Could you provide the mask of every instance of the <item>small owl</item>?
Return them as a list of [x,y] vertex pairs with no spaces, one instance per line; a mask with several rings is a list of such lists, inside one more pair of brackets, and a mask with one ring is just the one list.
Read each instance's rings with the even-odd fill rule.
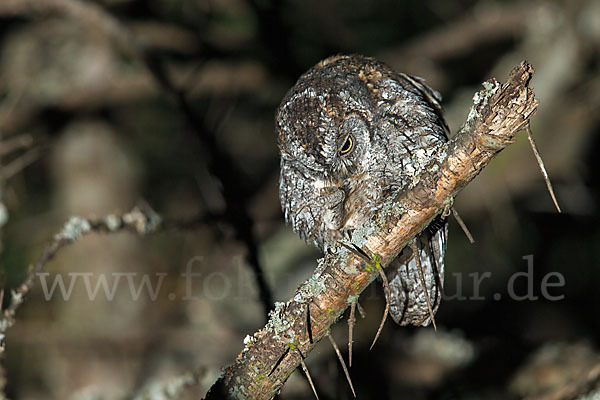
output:
[[[301,76],[295,85],[285,96],[277,111],[276,128],[281,156],[280,199],[285,219],[300,236],[325,252],[334,251],[347,236],[371,217],[391,194],[417,184],[416,178],[447,140],[448,129],[443,117],[439,94],[427,86],[422,79],[393,71],[386,65],[371,58],[353,55],[332,57],[322,61]],[[427,325],[432,321],[427,304],[427,295],[435,313],[441,299],[447,231],[447,222],[439,216],[416,238],[418,256],[406,247],[386,270],[391,291],[390,314],[399,325]],[[416,262],[416,256],[420,257],[425,283],[424,288]]]

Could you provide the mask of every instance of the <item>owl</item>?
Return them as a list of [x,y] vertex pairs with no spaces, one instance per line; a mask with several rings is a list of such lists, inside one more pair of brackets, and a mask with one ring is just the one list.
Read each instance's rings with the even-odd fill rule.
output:
[[[325,59],[302,75],[282,100],[276,114],[276,130],[280,155],[280,199],[285,219],[300,236],[325,252],[335,252],[354,230],[370,219],[390,195],[415,186],[419,175],[448,139],[448,130],[442,112],[440,95],[426,85],[422,79],[393,71],[387,65],[374,59],[357,55],[345,56],[341,55]],[[431,321],[427,300],[435,313],[441,300],[447,232],[447,222],[442,217],[438,217],[416,237],[416,255],[407,246],[386,270],[390,291],[390,315],[400,325],[428,325]],[[424,281],[420,277],[416,257],[420,258]]]

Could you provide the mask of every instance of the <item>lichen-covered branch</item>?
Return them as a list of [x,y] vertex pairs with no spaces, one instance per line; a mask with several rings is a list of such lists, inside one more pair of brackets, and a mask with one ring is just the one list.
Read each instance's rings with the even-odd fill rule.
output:
[[[121,215],[111,214],[101,218],[85,218],[77,216],[70,217],[63,227],[44,248],[40,257],[35,264],[31,265],[24,282],[11,292],[8,306],[4,310],[0,309],[0,361],[5,355],[5,337],[7,330],[15,324],[17,311],[24,302],[28,294],[35,285],[37,274],[43,271],[47,265],[63,247],[74,243],[82,237],[94,233],[107,233],[130,232],[143,236],[161,232],[193,229],[206,223],[207,218],[202,216],[191,219],[166,221],[148,206],[146,205],[140,207],[136,206],[130,211]],[[0,389],[4,389],[6,382],[4,371],[0,368]],[[172,381],[181,387],[191,384],[189,380],[181,380]],[[0,306],[5,294],[3,288],[0,292]],[[0,390],[0,400],[6,399],[4,391]]]
[[[208,165],[210,172],[219,180],[223,187],[223,196],[227,202],[226,210],[221,217],[235,228],[236,237],[245,244],[247,251],[246,259],[254,274],[266,316],[273,303],[272,293],[265,279],[263,269],[259,259],[257,242],[253,232],[253,220],[247,212],[247,201],[255,192],[239,183],[240,172],[232,158],[217,145],[214,133],[209,131],[202,115],[196,111],[188,99],[186,93],[177,86],[170,75],[168,66],[164,60],[145,45],[143,38],[139,38],[125,25],[99,5],[86,0],[1,0],[0,5],[0,15],[58,15],[68,17],[89,29],[93,29],[104,35],[123,51],[139,60],[146,68],[156,83],[173,102],[185,118],[190,129],[194,132],[202,147],[208,148],[211,155]],[[220,168],[226,164],[229,168]]]
[[206,399],[269,399],[273,397],[300,363],[302,355],[306,357],[318,341],[324,337],[346,309],[379,274],[377,269],[386,267],[415,235],[427,226],[434,217],[452,205],[454,197],[503,149],[513,142],[515,134],[524,128],[536,110],[537,102],[529,85],[534,69],[526,62],[522,62],[511,73],[506,83],[502,85],[493,79],[483,84],[484,89],[476,93],[471,111],[463,126],[418,178],[416,184],[410,189],[391,196],[370,222],[353,232],[351,242],[372,257],[371,263],[344,247],[335,254],[320,259],[312,277],[298,288],[292,299],[285,303],[278,303],[266,326],[245,340],[246,346],[211,389]]
[[[128,231],[141,235],[146,235],[169,230],[176,230],[193,228],[202,223],[203,219],[199,218],[183,221],[165,221],[149,207],[135,207],[130,211],[122,215],[112,214],[98,219],[73,216],[66,222],[61,231],[54,235],[52,241],[45,246],[40,257],[36,263],[30,267],[25,281],[10,293],[10,301],[8,307],[0,312],[0,339],[3,339],[5,332],[14,324],[17,311],[34,285],[37,273],[42,272],[48,263],[53,259],[60,249],[75,242],[80,238],[91,233],[112,233]],[[0,356],[4,353],[3,341],[0,347]]]

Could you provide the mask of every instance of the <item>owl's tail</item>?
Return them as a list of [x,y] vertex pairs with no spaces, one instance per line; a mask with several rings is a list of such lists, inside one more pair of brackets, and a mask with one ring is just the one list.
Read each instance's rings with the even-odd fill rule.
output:
[[420,271],[414,252],[409,247],[405,248],[386,270],[386,274],[389,282],[390,292],[390,314],[397,324],[402,325],[426,326],[433,322],[432,318],[439,306],[442,297],[444,270],[444,257],[446,249],[447,235],[447,222],[445,218],[437,217],[423,232],[416,237],[418,250],[421,267]]

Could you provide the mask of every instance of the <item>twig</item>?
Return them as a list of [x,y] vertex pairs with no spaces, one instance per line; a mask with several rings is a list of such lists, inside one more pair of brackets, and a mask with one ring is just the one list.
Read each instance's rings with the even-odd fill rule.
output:
[[26,279],[19,287],[12,291],[9,305],[2,313],[0,320],[0,333],[3,334],[13,325],[16,312],[34,285],[38,273],[43,271],[46,265],[53,259],[60,249],[75,242],[82,237],[92,233],[113,233],[127,231],[135,233],[143,236],[171,229],[184,229],[197,226],[195,224],[163,222],[161,217],[148,207],[143,208],[135,207],[128,213],[121,215],[112,214],[100,219],[85,218],[74,216],[67,221],[61,231],[57,233],[49,244],[45,246],[39,259],[28,271]]
[[526,127],[527,135],[530,144],[538,164],[542,174],[547,187],[547,189],[558,212],[561,213],[561,209],[554,193],[553,188],[546,170],[543,161],[535,143],[529,122]]
[[356,394],[346,365],[344,361],[341,353],[336,343],[332,337],[330,333],[327,336],[334,349],[339,360],[345,375],[354,397],[356,398]]
[[317,400],[319,400],[319,398],[315,387],[312,378],[306,365],[304,361],[304,358],[302,354],[299,350],[298,352],[300,355],[300,362],[302,369],[304,372],[307,378],[314,395]]
[[[440,149],[439,153],[416,179],[417,184],[410,189],[389,197],[368,221],[352,233],[351,242],[361,249],[368,248],[383,269],[393,261],[404,247],[431,222],[476,175],[503,149],[514,142],[514,136],[535,113],[537,102],[529,85],[534,70],[527,62],[523,62],[511,72],[507,82],[502,85],[494,80],[485,82],[484,88],[474,96],[474,104],[465,123],[458,133]],[[291,343],[304,354],[308,354],[325,335],[352,302],[379,274],[372,268],[366,268],[364,259],[349,251],[340,251],[320,259],[313,275],[300,286],[288,302],[278,303],[267,324],[253,335],[256,340],[246,346],[213,386],[205,399],[229,398],[262,400],[270,398],[279,391],[289,375],[302,362],[296,357],[286,357],[272,376],[267,376],[272,365]],[[314,343],[310,343],[306,334],[305,309],[307,301],[311,303],[311,316]]]
[[89,29],[93,29],[105,34],[113,41],[116,46],[134,56],[139,55],[142,50],[142,46],[135,38],[130,31],[126,28],[115,18],[103,10],[101,6],[85,0],[3,0],[0,9],[0,14],[42,15],[55,14],[68,16],[82,25]]
[[37,160],[42,155],[44,148],[43,146],[39,146],[31,149],[26,152],[15,159],[0,169],[0,180],[5,181],[17,174],[31,164]]
[[[260,298],[266,317],[273,306],[273,295],[267,283],[259,260],[258,247],[253,231],[254,222],[247,212],[247,202],[252,196],[253,191],[240,185],[240,172],[229,155],[221,151],[215,140],[215,135],[207,129],[203,116],[196,112],[188,100],[185,92],[178,88],[169,75],[167,66],[163,59],[149,49],[124,25],[120,21],[97,4],[80,0],[1,0],[0,13],[5,10],[25,14],[57,14],[70,17],[88,29],[92,28],[102,33],[121,49],[141,61],[155,81],[186,119],[189,127],[200,142],[199,147],[207,148],[212,156],[209,168],[212,174],[220,180],[223,187],[224,197],[228,203],[223,217],[234,228],[238,239],[244,243],[247,249],[246,259],[256,278]],[[221,168],[225,164],[229,168]]]
[[33,144],[33,137],[29,134],[24,134],[13,137],[5,139],[0,142],[0,156],[4,156],[9,154],[17,150],[28,148]]
[[362,319],[364,319],[366,317],[366,313],[365,311],[358,301],[356,301],[356,303],[357,309]]
[[[3,339],[7,330],[14,325],[17,310],[25,300],[27,295],[33,287],[37,276],[56,255],[60,249],[91,233],[113,233],[127,231],[139,234],[143,236],[171,229],[188,229],[196,227],[201,218],[195,218],[192,223],[185,221],[163,222],[161,217],[148,206],[142,208],[136,207],[126,214],[120,215],[112,214],[100,219],[87,219],[73,216],[65,224],[61,231],[56,234],[51,242],[43,249],[42,254],[36,263],[28,271],[25,281],[16,289],[11,292],[11,299],[8,307],[2,311],[0,321],[0,357],[5,351]],[[4,399],[4,393],[2,389],[5,382],[4,372],[3,368],[0,372],[0,400]],[[0,306],[4,296],[3,288],[0,293]]]
[[373,348],[379,337],[389,313],[391,294],[389,283],[385,274],[382,267],[378,267],[377,269],[382,280],[382,284],[385,292],[385,299],[386,303],[381,321],[376,334],[370,347],[369,350]]
[[470,243],[473,244],[475,243],[474,239],[471,233],[458,212],[454,207],[453,208],[452,206],[451,211],[454,217],[463,231]]
[[378,58],[382,58],[394,63],[398,63],[411,58],[426,60],[430,62],[439,62],[468,53],[481,46],[503,40],[508,37],[521,36],[528,26],[528,16],[532,15],[536,9],[534,4],[526,3],[515,3],[514,5],[482,11],[477,18],[473,18],[467,13],[461,18],[457,18],[450,23],[416,36],[403,45],[385,50]]
[[429,292],[425,281],[423,268],[420,256],[419,248],[417,240],[411,241],[410,247],[412,251],[415,258],[416,263],[420,281],[424,292],[429,314],[435,331],[437,331],[434,315],[429,295]]
[[355,314],[356,306],[357,302],[352,302],[350,308],[350,313],[347,321],[348,325],[348,350],[349,366],[352,367],[352,359],[353,339],[353,334],[354,326],[356,321]]

